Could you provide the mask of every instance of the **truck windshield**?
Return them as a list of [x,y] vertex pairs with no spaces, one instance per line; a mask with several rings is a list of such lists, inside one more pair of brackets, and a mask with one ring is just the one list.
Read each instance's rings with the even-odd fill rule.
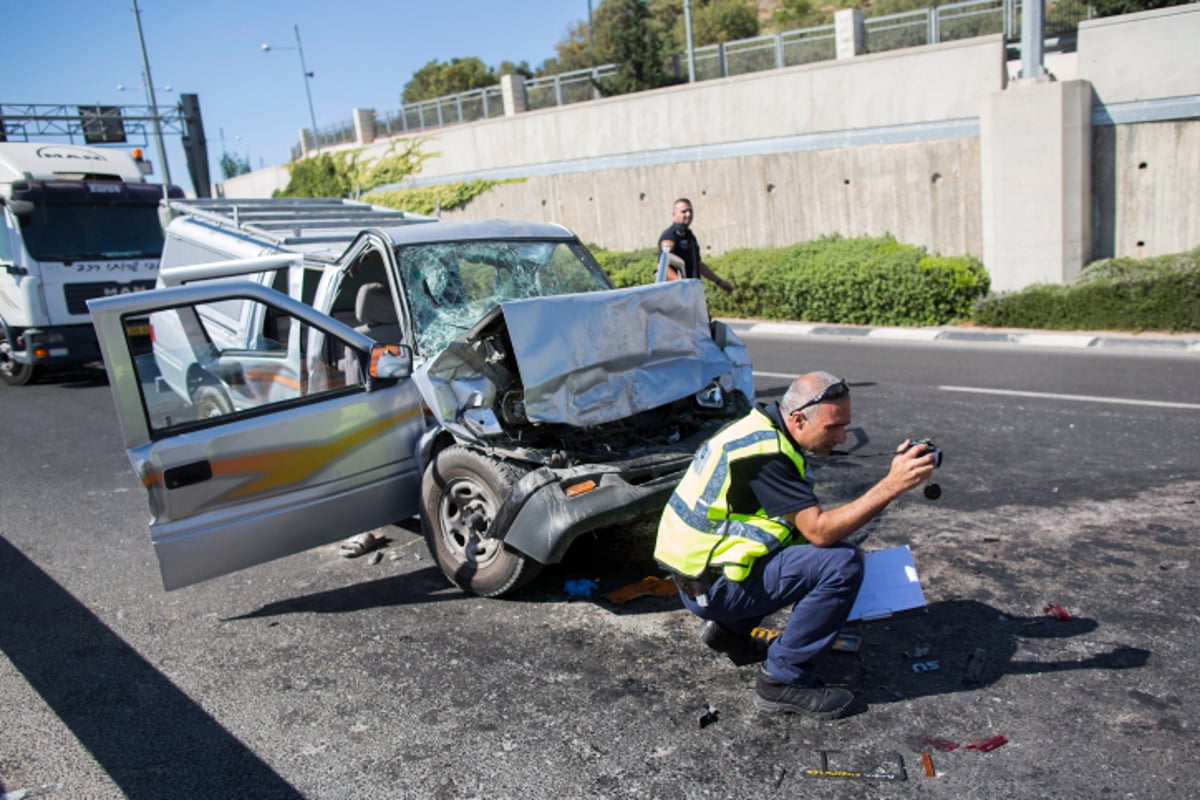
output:
[[585,247],[576,242],[515,240],[491,240],[402,246],[396,252],[417,330],[418,347],[421,353],[432,355],[440,351],[501,302],[544,296],[607,290],[614,287]]
[[20,217],[22,233],[30,256],[39,261],[75,261],[93,259],[137,258],[158,258],[162,252],[164,240],[156,205],[108,205],[36,203],[31,213]]

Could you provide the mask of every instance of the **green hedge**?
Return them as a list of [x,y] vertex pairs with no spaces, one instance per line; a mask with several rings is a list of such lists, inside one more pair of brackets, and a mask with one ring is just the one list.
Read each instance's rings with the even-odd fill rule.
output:
[[[733,251],[705,261],[718,274],[733,283],[736,291],[729,296],[705,281],[710,313],[717,316],[879,325],[936,325],[969,318],[974,303],[988,291],[989,279],[981,264],[974,258],[931,256],[922,248],[898,243],[891,237],[845,239],[833,236],[788,247]],[[623,253],[594,249],[597,259],[618,287],[653,282],[657,251],[649,249]]]
[[480,179],[419,187],[404,188],[390,191],[376,191],[365,194],[362,198],[365,202],[405,211],[432,216],[441,211],[447,211],[464,207],[473,199],[500,184],[524,182],[523,178],[500,180]]
[[1200,331],[1200,247],[1188,252],[1142,260],[1124,258],[1103,260],[1089,264],[1070,285],[1035,285],[1014,293],[985,296],[976,306],[974,321],[984,326],[1031,328],[1059,330]]

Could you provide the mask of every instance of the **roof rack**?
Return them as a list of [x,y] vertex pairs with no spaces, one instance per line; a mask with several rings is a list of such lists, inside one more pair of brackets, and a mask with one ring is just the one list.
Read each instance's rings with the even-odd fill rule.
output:
[[193,199],[164,201],[173,214],[191,216],[221,227],[232,228],[252,234],[276,245],[326,244],[351,241],[364,227],[388,227],[437,221],[431,217],[350,200],[315,198],[270,198],[266,199]]

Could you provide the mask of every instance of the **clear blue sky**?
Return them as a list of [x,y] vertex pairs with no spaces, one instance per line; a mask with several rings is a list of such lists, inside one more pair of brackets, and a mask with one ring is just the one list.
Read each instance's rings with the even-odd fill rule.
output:
[[[381,113],[399,108],[401,91],[415,71],[430,61],[475,56],[494,68],[506,60],[536,66],[556,53],[554,48],[574,23],[587,17],[588,0],[167,0],[138,0],[151,73],[157,91],[158,105],[175,105],[181,92],[198,94],[209,150],[211,175],[218,181],[222,130],[226,149],[250,160],[253,167],[285,162],[302,129],[311,127],[293,26],[298,24],[305,61],[315,75],[310,83],[318,126],[351,120],[353,108],[372,108]],[[147,104],[132,0],[0,0],[0,17],[5,31],[0,83],[0,104]],[[173,183],[192,188],[178,136],[165,136]],[[163,177],[152,140],[145,149],[155,164],[155,180]],[[262,43],[294,49],[261,50]]]

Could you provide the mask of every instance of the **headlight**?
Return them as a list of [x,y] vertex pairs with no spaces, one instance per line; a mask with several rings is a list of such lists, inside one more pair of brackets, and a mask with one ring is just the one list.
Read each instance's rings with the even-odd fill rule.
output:
[[25,337],[31,347],[56,345],[60,345],[65,341],[62,332],[50,331],[39,331],[27,331]]
[[694,396],[696,404],[701,408],[712,409],[722,409],[725,405],[724,392],[720,385],[714,380],[709,386]]

